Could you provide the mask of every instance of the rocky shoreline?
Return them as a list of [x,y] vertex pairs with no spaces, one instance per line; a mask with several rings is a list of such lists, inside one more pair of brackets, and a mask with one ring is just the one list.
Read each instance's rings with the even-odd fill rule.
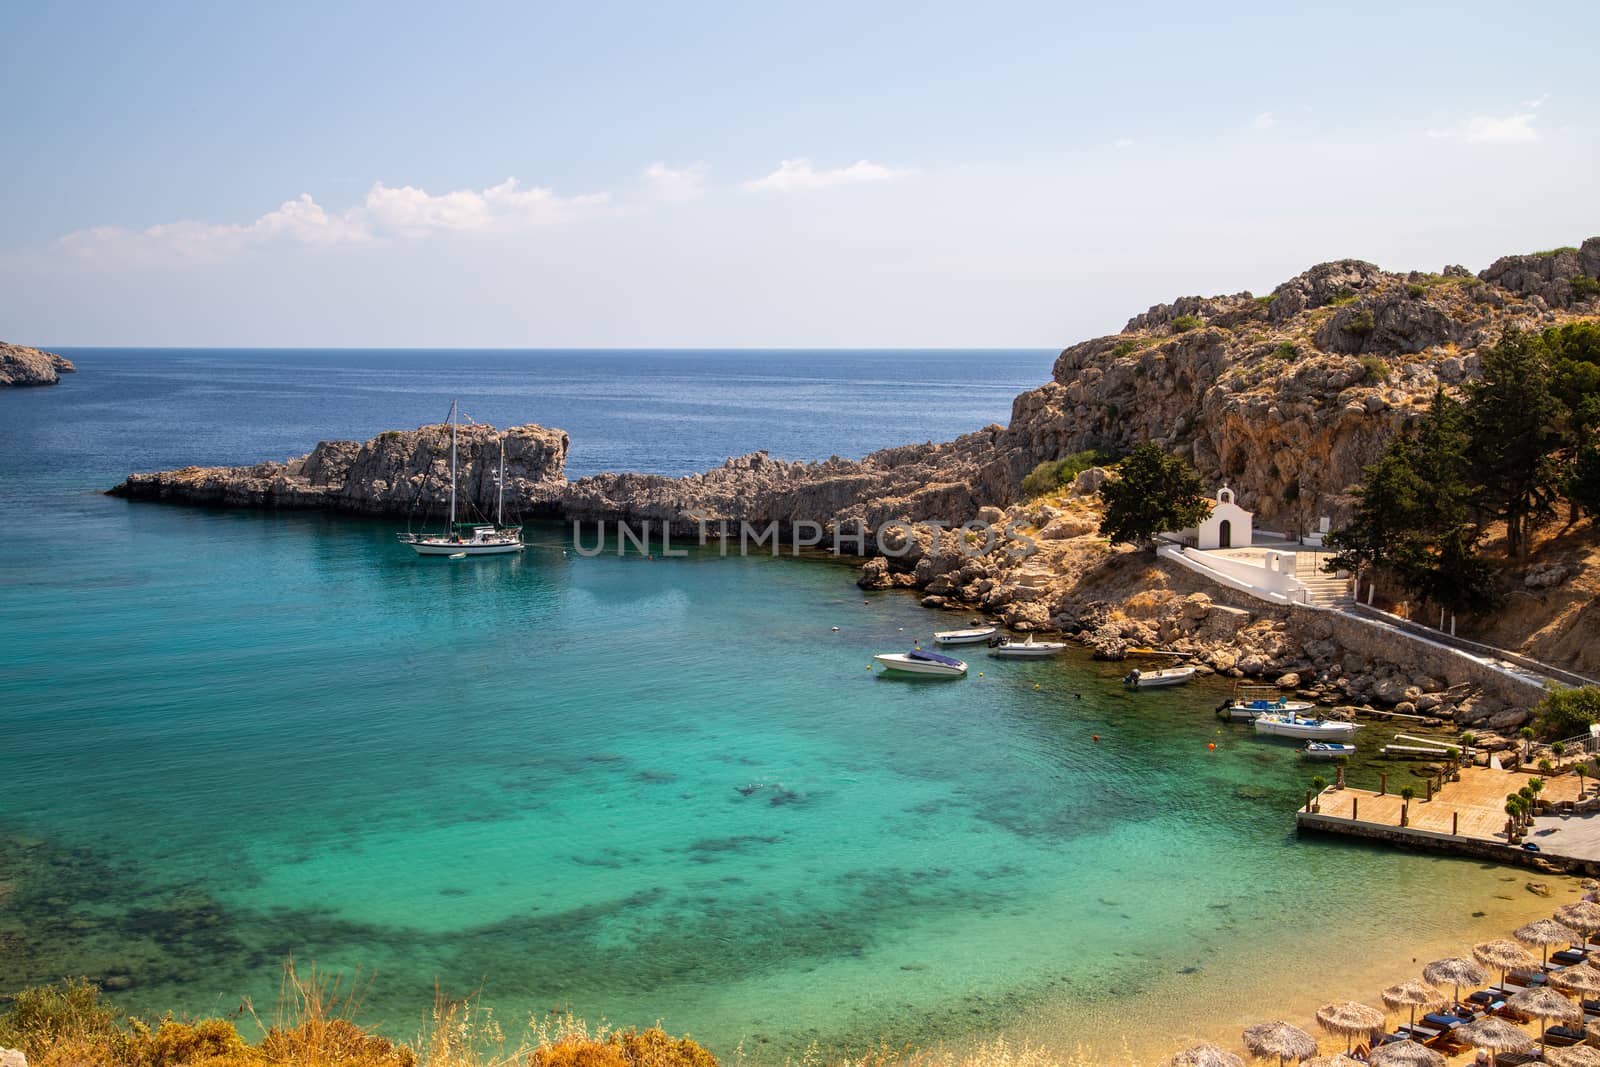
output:
[[[1128,645],[1157,645],[1190,654],[1207,670],[1270,682],[1342,709],[1374,704],[1430,714],[1481,730],[1515,730],[1529,713],[1510,692],[1462,691],[1462,680],[1407,670],[1404,646],[1386,656],[1352,649],[1296,613],[1240,597],[1145,554],[1114,549],[1098,536],[1098,489],[1108,472],[1093,467],[1059,490],[1028,500],[1022,481],[1037,465],[1089,450],[1120,452],[1149,439],[1189,459],[1208,483],[1230,483],[1259,523],[1292,535],[1347,514],[1350,488],[1398,431],[1419,417],[1436,388],[1455,389],[1477,374],[1476,348],[1511,327],[1531,330],[1600,316],[1600,298],[1571,279],[1600,277],[1600,236],[1577,249],[1502,258],[1477,275],[1454,265],[1435,273],[1390,273],[1358,259],[1319,264],[1263,296],[1185,297],[1132,317],[1120,333],[1075,344],[1060,353],[1050,381],[1015,398],[1010,420],[946,442],[888,448],[856,460],[788,462],[757,452],[685,478],[614,472],[568,481],[566,432],[530,425],[507,430],[507,506],[523,516],[666,526],[685,536],[722,521],[776,527],[786,542],[802,527],[863,538],[862,587],[917,589],[928,606],[975,610],[1017,631],[1056,630],[1079,635],[1101,655],[1116,659]],[[129,498],[253,508],[314,508],[399,516],[438,504],[447,490],[448,427],[430,426],[358,442],[324,441],[303,457],[246,467],[200,467],[131,476],[109,492]],[[482,512],[492,508],[499,431],[474,425],[461,430],[461,492]],[[950,529],[974,521],[999,535],[975,549],[972,533]],[[1530,596],[1552,594],[1529,579]]]
[[0,342],[0,387],[32,387],[58,384],[62,373],[74,373],[77,369],[71,362],[56,354],[29,347]]

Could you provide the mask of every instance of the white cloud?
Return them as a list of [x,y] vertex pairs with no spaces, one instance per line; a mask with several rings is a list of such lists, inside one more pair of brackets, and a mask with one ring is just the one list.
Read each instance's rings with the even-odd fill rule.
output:
[[1253,119],[1252,124],[1253,128],[1257,130],[1267,130],[1277,125],[1279,121],[1271,111],[1264,111],[1259,114]]
[[657,199],[667,201],[685,201],[703,196],[706,167],[699,163],[676,169],[658,160],[645,169],[644,176],[652,194]]
[[743,183],[743,188],[753,191],[793,192],[829,189],[851,184],[891,181],[908,175],[910,171],[894,169],[865,160],[860,160],[847,166],[833,169],[817,169],[808,158],[782,160],[776,170],[760,178]]
[[1449,129],[1428,131],[1430,136],[1472,143],[1489,144],[1528,144],[1540,141],[1540,133],[1534,126],[1535,114],[1528,112],[1518,114],[1499,116],[1472,116]]
[[376,182],[362,203],[332,215],[305,193],[246,224],[225,224],[188,220],[159,224],[138,230],[119,226],[98,226],[71,232],[58,242],[68,251],[88,260],[146,262],[161,260],[206,261],[234,256],[248,249],[272,244],[329,245],[387,239],[413,239],[440,232],[494,232],[566,222],[607,207],[609,199],[604,193],[563,198],[545,187],[521,188],[513,178],[483,190],[461,190],[435,195],[411,186],[391,187]]
[[1118,149],[1125,149],[1133,146],[1135,142],[1130,138],[1119,138],[1114,143],[1114,147]]
[[1549,94],[1545,93],[1532,100],[1525,101],[1523,106],[1527,107],[1531,109],[1536,109],[1542,106],[1549,98]]

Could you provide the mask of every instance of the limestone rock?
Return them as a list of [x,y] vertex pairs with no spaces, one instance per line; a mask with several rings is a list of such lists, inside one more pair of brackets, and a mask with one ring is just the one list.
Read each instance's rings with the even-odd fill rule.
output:
[[1543,563],[1529,568],[1523,579],[1524,586],[1531,589],[1542,589],[1554,587],[1565,581],[1569,575],[1568,569],[1560,563]]
[[1278,678],[1276,684],[1280,689],[1295,690],[1301,685],[1301,674],[1294,672],[1290,672],[1282,675]]
[[0,1067],[28,1067],[27,1060],[23,1052],[19,1050],[0,1047]]
[[77,369],[71,362],[58,355],[33,348],[0,342],[0,387],[19,386],[39,386],[58,384],[60,373],[72,373]]

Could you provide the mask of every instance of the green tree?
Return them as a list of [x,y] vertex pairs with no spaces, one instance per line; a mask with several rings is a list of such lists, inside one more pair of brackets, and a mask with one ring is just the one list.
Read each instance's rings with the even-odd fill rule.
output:
[[1539,734],[1548,738],[1567,738],[1585,734],[1590,725],[1600,720],[1600,688],[1594,687],[1560,688],[1551,690],[1534,709],[1534,720]]
[[1105,510],[1099,531],[1115,542],[1140,545],[1150,543],[1160,532],[1196,526],[1208,514],[1203,483],[1186,461],[1149,442],[1141,445],[1119,465],[1119,478],[1107,481],[1101,488],[1100,494]]
[[1439,388],[1427,413],[1413,432],[1395,438],[1376,465],[1366,469],[1364,483],[1355,491],[1359,501],[1351,522],[1328,538],[1337,553],[1326,566],[1331,570],[1377,568],[1390,573],[1412,595],[1457,613],[1484,611],[1495,603],[1491,570],[1477,554],[1480,533],[1470,514],[1475,489],[1471,479],[1470,430],[1464,406]]
[[1480,378],[1468,387],[1467,413],[1472,433],[1472,460],[1481,488],[1479,500],[1486,513],[1506,522],[1508,555],[1519,559],[1527,557],[1529,523],[1551,514],[1560,471],[1555,456],[1562,443],[1559,427],[1564,408],[1553,392],[1548,349],[1542,337],[1507,328],[1498,344],[1480,351]]
[[1600,523],[1600,444],[1590,443],[1578,449],[1566,479],[1566,490],[1575,513],[1580,510]]

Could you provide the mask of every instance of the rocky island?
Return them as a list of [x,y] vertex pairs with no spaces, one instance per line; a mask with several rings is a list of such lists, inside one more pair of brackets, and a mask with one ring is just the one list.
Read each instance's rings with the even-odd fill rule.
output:
[[7,387],[41,386],[58,384],[62,373],[73,373],[76,369],[72,363],[61,356],[30,347],[0,342],[0,388]]
[[[1478,375],[1479,351],[1513,329],[1532,331],[1600,318],[1600,236],[1577,247],[1502,258],[1476,274],[1461,266],[1395,273],[1356,259],[1318,264],[1266,293],[1182,298],[1133,316],[1118,333],[1078,343],[1060,352],[1050,381],[1015,398],[1011,419],[947,442],[893,447],[853,461],[787,462],[756,452],[687,478],[614,472],[570,481],[565,476],[567,434],[527,425],[507,430],[508,506],[528,517],[666,524],[687,535],[716,520],[876,532],[895,522],[959,524],[977,519],[1031,540],[1035,551],[1022,558],[1001,541],[976,557],[958,551],[957,531],[894,532],[905,551],[878,555],[867,540],[861,586],[920,589],[928,606],[978,610],[1014,629],[1077,632],[1111,657],[1128,644],[1159,644],[1195,655],[1208,670],[1274,680],[1331,704],[1398,704],[1483,728],[1512,730],[1528,717],[1515,688],[1462,684],[1443,663],[1418,669],[1413,651],[1365,644],[1326,618],[1252,600],[1143,552],[1111,546],[1100,534],[1098,488],[1109,474],[1094,466],[1049,493],[1026,492],[1023,481],[1040,465],[1083,453],[1119,454],[1146,440],[1182,457],[1212,486],[1230,483],[1261,525],[1292,537],[1351,514],[1353,488],[1398,432],[1420,421],[1435,391],[1455,392]],[[368,442],[322,442],[302,458],[238,468],[195,468],[132,476],[110,492],[127,497],[238,507],[312,508],[401,516],[438,501],[447,484],[448,430],[436,426],[384,433]],[[1517,591],[1505,611],[1476,623],[1486,639],[1579,670],[1600,671],[1600,567],[1589,539],[1559,542],[1505,578]],[[462,429],[462,484],[481,509],[492,503],[497,430]]]

